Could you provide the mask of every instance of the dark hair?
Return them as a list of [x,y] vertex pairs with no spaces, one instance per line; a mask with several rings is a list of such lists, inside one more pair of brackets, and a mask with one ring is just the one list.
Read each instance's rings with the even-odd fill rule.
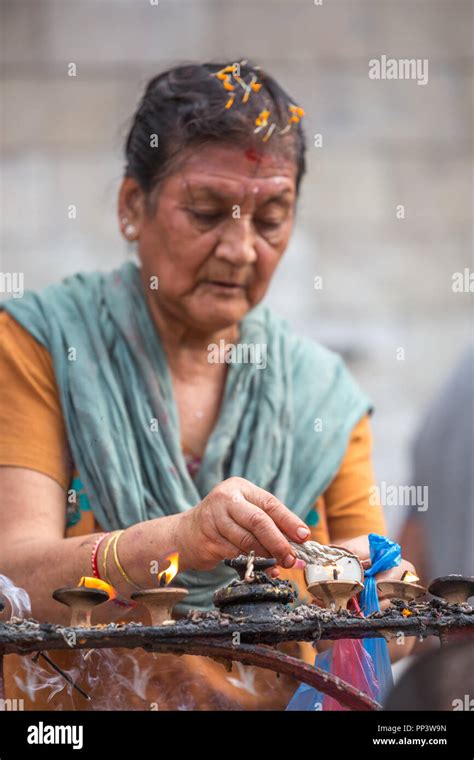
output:
[[[232,92],[225,89],[222,79],[211,76],[230,64],[208,63],[176,66],[156,76],[149,81],[134,116],[125,147],[126,159],[125,176],[134,177],[148,198],[161,180],[172,172],[177,155],[185,148],[207,143],[226,143],[260,151],[264,150],[290,156],[295,162],[297,170],[296,185],[297,191],[305,171],[305,141],[300,121],[294,122],[284,135],[278,133],[287,126],[291,114],[289,107],[297,105],[272,77],[258,67],[243,61],[240,65],[240,76],[247,85],[256,77],[257,83],[262,85],[258,91],[252,91],[247,102],[243,102],[244,89],[233,79],[235,97],[231,107],[226,107]],[[268,127],[255,135],[255,120],[263,110],[270,111],[269,125],[274,122],[276,127],[266,143],[262,139]],[[158,149],[152,142],[152,135],[158,136]]]

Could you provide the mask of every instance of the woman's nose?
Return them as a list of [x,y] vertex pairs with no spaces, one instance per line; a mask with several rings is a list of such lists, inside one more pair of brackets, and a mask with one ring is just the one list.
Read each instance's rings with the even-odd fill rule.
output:
[[255,242],[255,236],[250,219],[241,218],[239,219],[230,219],[222,233],[221,237],[215,251],[215,255],[219,258],[229,261],[234,265],[240,265],[253,263],[256,259]]

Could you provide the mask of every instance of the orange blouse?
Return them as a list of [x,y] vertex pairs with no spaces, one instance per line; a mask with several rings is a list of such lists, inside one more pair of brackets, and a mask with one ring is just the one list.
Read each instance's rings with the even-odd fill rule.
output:
[[[261,669],[234,662],[231,673],[212,659],[196,656],[154,655],[138,650],[108,650],[102,654],[94,653],[83,662],[81,652],[53,652],[53,659],[63,668],[74,671],[77,682],[94,696],[90,703],[75,692],[68,696],[65,687],[48,701],[49,689],[35,690],[26,686],[32,677],[29,659],[10,654],[3,659],[7,698],[25,699],[25,709],[117,709],[148,710],[186,709],[223,710],[284,709],[298,685],[293,679]],[[0,430],[0,465],[29,468],[53,478],[67,491],[78,477],[71,459],[52,361],[48,351],[43,347],[6,312],[0,312]],[[335,478],[313,507],[320,520],[314,525],[311,513],[308,521],[313,539],[324,544],[373,532],[385,534],[382,508],[369,502],[369,490],[375,483],[371,459],[372,440],[368,416],[364,416],[353,429],[343,461]],[[101,531],[85,494],[80,493],[66,531],[66,537]],[[302,571],[280,569],[280,577],[289,579],[297,589],[300,602],[310,602]],[[309,643],[288,643],[278,648],[312,663],[316,654]]]

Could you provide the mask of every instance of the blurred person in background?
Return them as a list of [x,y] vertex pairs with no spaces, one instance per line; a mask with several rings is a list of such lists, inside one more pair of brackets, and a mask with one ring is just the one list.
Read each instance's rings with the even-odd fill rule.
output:
[[388,711],[474,711],[474,642],[466,640],[449,643],[436,652],[428,652],[411,664],[392,690],[383,707]]
[[413,485],[428,487],[428,508],[424,511],[413,510],[408,517],[402,530],[400,540],[404,554],[413,561],[423,582],[427,584],[436,577],[455,573],[474,577],[474,343],[464,355],[439,393],[430,406],[421,424],[413,445]]

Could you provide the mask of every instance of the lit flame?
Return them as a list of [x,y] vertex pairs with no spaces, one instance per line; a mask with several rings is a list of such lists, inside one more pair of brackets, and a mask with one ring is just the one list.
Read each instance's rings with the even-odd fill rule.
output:
[[89,588],[93,588],[105,591],[109,595],[109,599],[113,599],[117,597],[117,592],[115,588],[111,585],[102,580],[98,579],[94,577],[90,577],[82,576],[78,585],[79,586],[83,586]]
[[169,562],[169,566],[166,570],[162,571],[158,574],[158,582],[160,586],[168,585],[176,575],[178,571],[179,563],[179,552],[174,552],[166,557],[165,560]]
[[406,583],[415,583],[420,580],[419,577],[409,571],[405,571],[405,572],[402,577],[401,580]]

